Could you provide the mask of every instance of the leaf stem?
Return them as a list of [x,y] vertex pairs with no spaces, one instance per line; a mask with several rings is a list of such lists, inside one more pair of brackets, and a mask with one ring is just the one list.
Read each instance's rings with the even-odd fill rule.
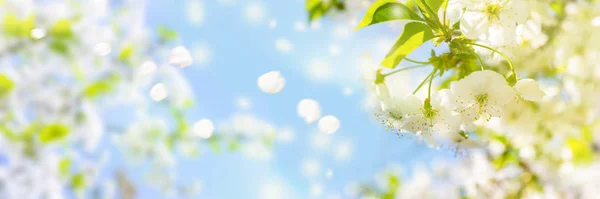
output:
[[411,69],[427,66],[428,65],[415,65],[417,66],[412,66],[396,70],[386,74],[383,74],[384,77],[386,77],[399,72]]
[[430,64],[431,62],[418,61],[405,57],[404,59],[408,61],[413,63],[427,65],[425,64]]
[[516,75],[513,63],[511,61],[508,57],[501,52],[490,47],[483,45],[475,43],[472,43],[472,45],[473,45],[484,48],[499,54],[507,61],[512,72],[512,73]]
[[431,99],[431,92],[432,82],[434,78],[435,74],[437,71],[437,69],[434,69],[429,80],[428,96],[428,99]]
[[429,74],[420,84],[415,90],[413,93],[413,95],[416,94],[417,91],[427,82],[430,77],[433,78],[433,75],[435,71],[435,68],[432,72],[432,73]]
[[481,56],[475,53],[476,57],[477,56],[479,63],[480,61],[480,66],[482,72],[484,69],[484,63],[481,57],[479,57]]

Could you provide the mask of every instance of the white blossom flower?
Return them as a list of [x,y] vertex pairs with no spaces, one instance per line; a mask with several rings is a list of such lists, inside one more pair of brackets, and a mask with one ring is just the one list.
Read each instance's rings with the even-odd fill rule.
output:
[[[403,129],[418,134],[416,135],[431,136],[438,134],[445,138],[455,141],[459,139],[458,131],[459,125],[459,119],[447,108],[442,103],[442,95],[446,94],[447,95],[452,94],[447,90],[442,90],[430,100],[431,108],[423,107],[419,101],[419,104],[420,110],[415,112],[408,113],[404,122]],[[431,146],[433,140],[427,140]],[[425,139],[435,139],[432,137],[425,137]]]
[[177,66],[183,68],[188,66],[192,64],[192,57],[189,51],[183,46],[177,46],[171,50],[171,53],[169,59],[169,63],[172,65]]
[[517,24],[525,23],[529,15],[529,11],[527,2],[520,0],[515,1],[511,0],[457,0],[462,4],[465,9],[460,22],[461,30],[464,35],[471,39],[478,39],[483,36],[487,40],[494,46],[501,46],[515,42],[516,34],[516,28]]
[[284,88],[285,84],[285,80],[284,78],[279,71],[271,71],[260,76],[257,80],[258,87],[265,93],[274,94],[279,92]]
[[502,116],[503,107],[508,103],[515,98],[515,92],[508,84],[505,78],[496,72],[488,70],[483,71],[477,71],[458,81],[451,83],[451,90],[456,98],[456,103],[460,106],[459,111],[461,114],[464,122],[468,122],[477,120],[481,118],[488,120],[492,117]]
[[422,106],[421,101],[416,96],[412,95],[408,95],[402,98],[396,97],[390,98],[387,89],[386,85],[378,84],[377,87],[378,94],[381,101],[382,119],[395,128],[400,129],[404,124],[406,119],[409,114],[413,114],[418,112]]

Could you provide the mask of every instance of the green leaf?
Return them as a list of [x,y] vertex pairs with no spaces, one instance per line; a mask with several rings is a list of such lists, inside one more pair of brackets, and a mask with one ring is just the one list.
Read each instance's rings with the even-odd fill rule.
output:
[[221,148],[219,142],[219,137],[215,136],[210,137],[208,140],[207,139],[209,145],[213,151],[217,153],[221,152]]
[[40,141],[45,144],[59,140],[65,137],[69,134],[69,129],[66,125],[60,124],[52,124],[45,126],[40,133],[39,136]]
[[308,12],[309,16],[309,22],[319,18],[326,14],[327,13],[333,8],[335,4],[335,8],[342,9],[343,9],[344,5],[337,2],[337,0],[321,1],[323,0],[306,0],[306,2],[305,7]]
[[27,17],[27,18],[23,20],[19,20],[16,16],[10,13],[6,14],[2,22],[2,28],[4,33],[9,36],[20,37],[29,37],[31,32],[34,28],[35,18],[34,16]]
[[592,149],[588,143],[578,139],[572,138],[568,140],[567,141],[567,145],[570,149],[572,153],[573,161],[573,162],[578,164],[589,163],[593,161],[594,157],[594,153]]
[[51,50],[59,54],[64,55],[68,54],[69,52],[69,50],[67,44],[62,40],[55,40],[51,42],[49,46]]
[[418,22],[411,22],[405,26],[402,34],[388,53],[382,62],[381,65],[385,67],[393,69],[409,54],[424,43],[433,38],[433,34],[431,29],[425,24]]
[[71,168],[72,162],[70,161],[72,160],[67,157],[66,157],[62,159],[61,160],[58,165],[58,171],[61,176],[65,177],[69,175],[69,172]]
[[178,37],[178,36],[177,32],[162,25],[159,25],[158,28],[158,33],[159,37],[161,40],[170,41],[176,40]]
[[67,19],[60,19],[52,26],[50,30],[50,34],[54,37],[58,39],[70,39],[73,35],[72,29],[71,26],[71,22]]
[[80,191],[85,189],[86,185],[85,175],[84,174],[80,172],[72,177],[70,183],[72,188],[76,190]]
[[237,151],[239,150],[241,146],[240,147],[240,142],[236,139],[231,139],[229,143],[229,151]]
[[133,54],[134,50],[134,46],[130,44],[131,45],[126,45],[126,46],[122,48],[118,56],[118,59],[123,62],[128,63],[130,62],[130,59]]
[[13,81],[7,76],[3,74],[0,74],[0,97],[3,97],[7,95],[14,89],[15,85]]
[[425,0],[426,4],[435,12],[436,16],[439,10],[439,9],[443,9],[442,7],[446,2],[447,4],[447,0]]
[[108,93],[112,91],[113,89],[112,83],[106,80],[101,80],[88,85],[84,90],[84,94],[83,92],[84,97],[91,98],[96,98],[100,96]]
[[438,11],[441,6],[442,5],[444,0],[414,0],[417,6],[421,11],[424,17],[428,18],[433,20],[438,18]]
[[371,5],[364,16],[359,24],[355,29],[356,30],[360,29],[367,26],[375,24],[389,21],[394,20],[412,20],[421,21],[423,20],[419,15],[414,12],[408,7],[401,3],[395,0],[379,0]]

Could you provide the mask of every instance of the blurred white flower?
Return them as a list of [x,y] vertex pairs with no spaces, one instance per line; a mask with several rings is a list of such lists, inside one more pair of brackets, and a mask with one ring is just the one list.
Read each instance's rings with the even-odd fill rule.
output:
[[197,0],[192,0],[187,2],[187,11],[188,19],[194,24],[201,24],[204,20],[205,16],[205,12],[204,5],[201,1]]
[[318,183],[313,183],[312,185],[311,183],[310,194],[312,198],[319,198],[323,195],[324,191],[324,186],[322,184]]
[[312,99],[306,98],[308,99],[303,99],[298,103],[297,108],[297,112],[300,117],[304,119],[305,122],[309,124],[314,122],[318,120],[321,116],[321,110],[320,106],[318,102]]
[[157,68],[156,62],[149,60],[147,61],[146,61],[141,65],[141,69],[142,75],[147,76],[149,76],[155,73]]
[[269,28],[273,29],[277,27],[277,20],[275,19],[271,19],[269,22]]
[[294,29],[298,32],[305,32],[307,27],[306,28],[306,23],[302,21],[296,21],[294,24]]
[[264,5],[262,3],[258,2],[249,2],[244,9],[244,15],[246,19],[247,20],[253,23],[261,22],[266,16],[266,9]]
[[318,125],[319,129],[322,133],[331,134],[335,133],[339,128],[340,126],[340,122],[338,118],[337,120],[337,117],[330,115],[328,115],[323,117],[319,120]]
[[35,39],[40,39],[46,36],[46,30],[44,29],[38,28],[34,28],[36,29],[31,30],[31,37],[33,37]]
[[246,156],[253,159],[262,160],[267,160],[271,159],[272,155],[272,154],[269,148],[267,148],[266,144],[265,146],[262,140],[256,140],[249,143],[248,143],[243,146],[242,150]]
[[259,198],[264,199],[278,199],[285,198],[291,195],[288,193],[287,188],[285,184],[279,180],[270,180],[269,182],[263,183],[260,187]]
[[336,144],[333,153],[333,157],[334,155],[335,160],[339,161],[343,161],[348,160],[351,156],[353,152],[353,146],[351,141],[347,140],[343,141],[342,141]]
[[332,56],[335,56],[340,55],[340,48],[339,46],[335,44],[331,44],[329,47],[329,51]]
[[192,57],[189,51],[183,46],[177,46],[171,50],[171,53],[169,59],[169,64],[183,68],[188,66],[192,64]]
[[211,137],[214,130],[214,127],[212,121],[207,119],[201,119],[193,124],[193,129],[194,135],[204,139],[207,139]]
[[331,77],[333,70],[332,70],[330,65],[326,60],[318,59],[310,62],[307,68],[308,76],[315,80],[322,81],[329,79]]
[[318,176],[321,171],[321,164],[316,160],[311,158],[309,159],[305,159],[301,164],[301,171],[304,176],[308,178],[313,178]]
[[211,62],[213,55],[211,48],[208,45],[202,44],[195,46],[193,50],[193,57],[194,63],[199,65],[201,66],[205,66]]
[[252,105],[252,103],[249,98],[243,96],[236,98],[236,106],[241,109],[250,109]]
[[161,101],[168,97],[169,94],[166,86],[162,83],[157,83],[151,88],[150,92],[150,96],[153,100],[157,101]]
[[96,44],[94,48],[94,54],[98,56],[105,56],[109,54],[110,54],[111,50],[111,45],[105,42],[101,42],[97,44]]
[[294,49],[294,45],[288,40],[284,38],[280,38],[276,40],[275,41],[275,45],[276,49],[280,51],[281,52],[290,52]]
[[282,142],[288,142],[286,143],[292,142],[295,138],[295,134],[292,130],[288,129],[286,129],[279,131],[277,134],[277,140],[281,141]]
[[257,80],[258,87],[265,93],[274,94],[279,92],[284,88],[285,84],[285,80],[283,76],[281,75],[279,71],[271,71],[260,76]]

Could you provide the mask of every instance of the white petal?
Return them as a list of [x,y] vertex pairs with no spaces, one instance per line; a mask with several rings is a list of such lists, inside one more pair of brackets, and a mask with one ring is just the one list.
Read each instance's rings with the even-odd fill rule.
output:
[[486,142],[474,140],[466,139],[468,140],[464,140],[461,142],[460,143],[458,147],[460,149],[480,148],[486,147],[488,143]]
[[206,139],[211,137],[214,130],[214,126],[211,120],[205,119],[201,119],[193,124],[193,131],[196,136]]
[[516,41],[516,27],[513,20],[512,20],[513,24],[507,22],[497,23],[492,24],[489,28],[487,40],[489,41],[492,46],[498,46],[513,45]]
[[183,46],[178,46],[174,48],[173,48],[170,55],[169,62],[172,66],[173,65],[183,68],[188,66],[192,64],[192,57],[189,51]]
[[540,88],[536,81],[532,79],[522,79],[517,82],[514,86],[520,96],[527,100],[534,101],[539,101],[543,98],[545,94]]
[[516,22],[520,24],[525,23],[526,21],[529,17],[531,11],[529,10],[529,6],[527,2],[522,0],[514,0],[510,2],[510,3],[502,14],[506,15]]
[[340,122],[336,117],[331,115],[328,115],[321,118],[318,123],[319,130],[324,133],[329,134],[335,133],[339,128],[340,126]]
[[439,9],[438,14],[439,19],[443,21],[444,17],[444,12],[446,15],[446,21],[449,21],[451,26],[452,25],[457,22],[458,22],[462,14],[463,10],[464,7],[457,1],[448,1],[446,12],[445,13],[443,8]]
[[94,51],[94,54],[98,56],[105,56],[111,53],[111,48],[110,44],[109,44],[105,42],[101,42],[101,43],[96,44],[93,51]]
[[271,71],[260,76],[257,81],[258,86],[263,92],[271,94],[274,94],[279,92],[284,88],[285,84],[285,80],[283,76],[281,75],[279,71]]
[[161,101],[165,99],[165,98],[169,96],[167,88],[163,83],[157,83],[151,88],[150,93],[151,98],[156,101]]
[[489,25],[487,20],[485,14],[480,12],[466,12],[463,16],[460,23],[460,28],[463,34],[467,37],[471,39],[478,39],[481,35],[487,31]]
[[312,123],[318,120],[321,116],[321,110],[320,106],[318,102],[312,99],[302,99],[298,104],[297,108],[297,112],[299,116],[303,118],[308,124]]

